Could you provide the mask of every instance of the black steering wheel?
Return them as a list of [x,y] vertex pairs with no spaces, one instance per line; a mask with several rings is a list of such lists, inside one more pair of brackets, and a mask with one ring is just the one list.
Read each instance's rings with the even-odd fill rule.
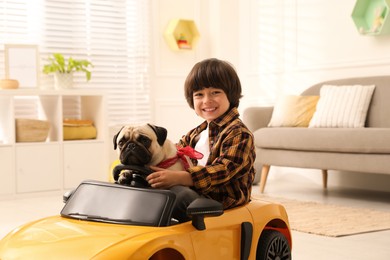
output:
[[120,164],[116,166],[115,166],[113,170],[113,177],[115,181],[115,183],[118,183],[119,176],[122,170],[129,170],[131,171],[131,175],[126,181],[125,185],[131,186],[134,187],[150,187],[149,183],[146,181],[146,177],[153,172],[150,168],[144,166],[134,165],[128,165]]

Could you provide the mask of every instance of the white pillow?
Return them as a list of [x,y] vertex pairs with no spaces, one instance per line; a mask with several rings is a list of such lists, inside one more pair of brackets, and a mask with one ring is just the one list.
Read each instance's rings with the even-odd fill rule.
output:
[[349,128],[364,127],[368,109],[375,86],[376,85],[369,85],[365,86],[361,85],[342,86],[324,85],[320,91],[320,98],[317,104],[316,112],[314,114],[309,124],[309,127],[333,127],[331,128],[344,127]]

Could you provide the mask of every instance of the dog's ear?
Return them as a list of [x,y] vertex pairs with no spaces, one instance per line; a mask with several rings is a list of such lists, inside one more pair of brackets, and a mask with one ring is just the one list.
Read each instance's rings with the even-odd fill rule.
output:
[[122,126],[118,133],[114,135],[113,139],[114,149],[115,151],[117,147],[117,139],[120,133],[124,127],[125,126]]
[[163,145],[167,137],[167,130],[165,128],[149,124],[148,124],[153,130],[155,133],[157,137],[157,141],[161,147]]

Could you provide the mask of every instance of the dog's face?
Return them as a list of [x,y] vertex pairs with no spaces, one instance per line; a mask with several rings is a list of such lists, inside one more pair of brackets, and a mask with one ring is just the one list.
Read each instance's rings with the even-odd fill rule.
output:
[[161,161],[165,154],[163,145],[167,137],[167,131],[165,128],[156,126],[149,124],[144,125],[130,126],[125,126],[113,137],[114,149],[118,149],[119,158],[122,164],[129,165],[138,165],[142,166],[147,165],[154,165]]

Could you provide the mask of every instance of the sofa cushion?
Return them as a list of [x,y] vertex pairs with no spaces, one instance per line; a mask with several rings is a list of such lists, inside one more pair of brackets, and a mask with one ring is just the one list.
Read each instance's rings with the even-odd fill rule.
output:
[[308,127],[364,127],[369,106],[375,86],[376,85],[370,85],[366,86],[360,85],[346,85],[342,86],[328,85],[324,85],[320,91],[320,98],[318,102],[316,111]]
[[316,105],[320,96],[302,96],[286,95],[279,98],[274,107],[271,120],[268,125],[270,127],[307,127],[315,111]]
[[390,153],[390,129],[382,128],[306,128],[284,127],[278,128],[262,128],[254,132],[255,146],[267,149],[281,149],[286,150],[309,151],[333,152],[346,153],[372,153],[383,154]]
[[368,112],[366,120],[366,127],[390,128],[389,104],[390,88],[390,76],[386,75],[387,76],[360,77],[346,78],[334,80],[329,80],[315,84],[302,92],[302,95],[319,95],[321,89],[323,85],[353,85],[357,84],[364,85],[375,85],[375,90],[373,94],[370,106]]

